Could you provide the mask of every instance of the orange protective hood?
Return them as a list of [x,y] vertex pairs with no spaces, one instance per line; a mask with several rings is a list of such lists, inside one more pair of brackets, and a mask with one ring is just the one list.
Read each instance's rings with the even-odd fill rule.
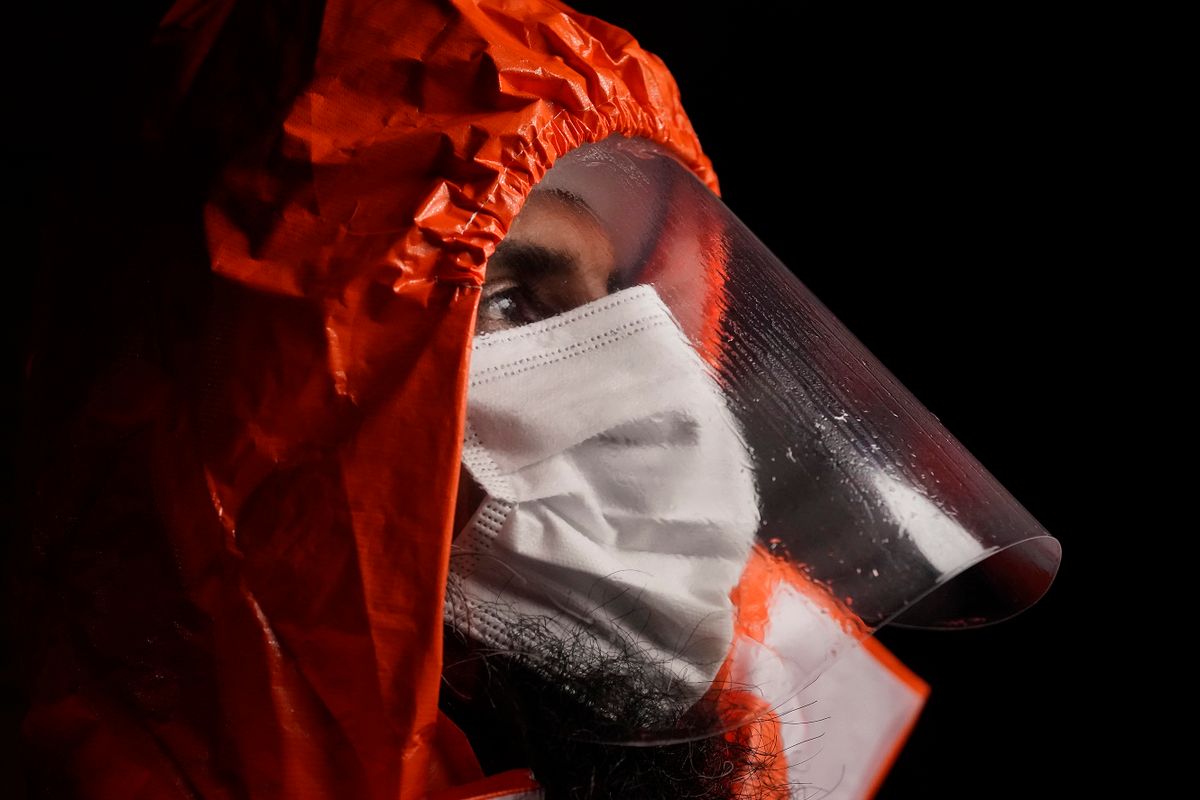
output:
[[[154,499],[150,530],[164,565],[153,582],[124,589],[159,608],[163,641],[173,655],[154,674],[176,670],[171,698],[145,696],[143,675],[95,668],[88,644],[56,643],[47,664],[72,664],[69,679],[50,669],[35,691],[22,735],[72,775],[83,797],[416,798],[473,777],[473,763],[438,710],[443,600],[459,468],[467,361],[484,265],[536,183],[559,157],[580,145],[618,133],[664,144],[715,191],[717,185],[664,66],[623,31],[547,0],[327,1],[310,77],[276,126],[250,141],[222,171],[202,212],[212,274],[205,335],[174,348],[172,368],[152,377],[126,369],[91,404],[154,420],[136,448],[149,465],[144,491]],[[182,0],[164,18],[157,38],[183,54],[176,94],[185,97],[235,5]]]

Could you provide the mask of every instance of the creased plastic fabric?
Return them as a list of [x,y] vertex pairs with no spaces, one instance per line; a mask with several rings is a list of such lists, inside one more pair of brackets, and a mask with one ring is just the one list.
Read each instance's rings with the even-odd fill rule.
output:
[[[78,441],[106,441],[139,467],[135,483],[103,495],[114,514],[76,523],[68,550],[80,590],[50,632],[23,729],[26,742],[84,798],[411,798],[480,776],[465,741],[437,711],[443,593],[460,456],[466,363],[483,266],[533,186],[562,153],[615,133],[661,142],[713,189],[717,187],[665,67],[624,32],[549,1],[468,2],[326,2],[312,74],[278,126],[243,144],[211,189],[202,212],[211,270],[204,337],[173,349],[169,368],[151,374],[114,368],[80,413]],[[167,106],[185,98],[237,4],[183,0],[166,15],[157,37],[180,65]],[[150,560],[143,583],[124,559],[133,552]],[[99,582],[120,589],[103,597],[88,589]],[[136,669],[126,640],[141,642]],[[122,613],[110,613],[112,596],[124,597]],[[143,604],[155,607],[151,634]],[[104,606],[100,622],[83,619]]]

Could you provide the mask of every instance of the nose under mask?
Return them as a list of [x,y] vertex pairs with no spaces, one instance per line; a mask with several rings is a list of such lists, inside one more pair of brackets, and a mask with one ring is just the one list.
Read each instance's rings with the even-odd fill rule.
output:
[[632,653],[661,668],[689,696],[703,695],[727,656],[733,639],[733,608],[729,595],[744,569],[759,523],[758,499],[750,461],[738,424],[706,367],[654,289],[639,285],[531,325],[476,337],[472,356],[463,462],[487,497],[454,542],[445,620],[487,647],[521,653],[524,644],[513,619],[536,617],[564,638],[585,630],[593,640],[626,656]]

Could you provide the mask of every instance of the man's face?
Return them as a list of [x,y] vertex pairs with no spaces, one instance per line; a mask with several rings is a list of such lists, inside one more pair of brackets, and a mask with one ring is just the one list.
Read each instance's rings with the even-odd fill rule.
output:
[[[657,796],[725,797],[767,757],[734,736],[717,735],[698,741],[653,748],[601,744],[602,740],[635,740],[643,726],[669,725],[690,714],[698,728],[719,727],[712,702],[698,702],[663,681],[661,671],[632,640],[624,649],[608,647],[582,626],[565,636],[538,616],[514,615],[507,604],[496,602],[493,617],[507,620],[513,641],[520,641],[526,653],[482,647],[462,631],[447,629],[442,707],[467,733],[488,771],[531,765],[548,791],[566,796],[586,790],[590,796],[626,796],[631,785],[638,793],[653,785]],[[559,189],[535,189],[488,264],[477,317],[476,334],[487,334],[536,322],[607,296],[622,288],[613,241],[592,208],[579,195]],[[464,468],[461,474],[454,532],[462,532],[486,495]]]
[[[588,204],[576,194],[560,189],[535,189],[514,221],[507,236],[488,262],[476,323],[476,334],[485,334],[523,325],[560,313],[609,294],[616,288],[617,272],[613,245],[607,231]],[[453,532],[461,532],[486,495],[465,470],[461,469]]]

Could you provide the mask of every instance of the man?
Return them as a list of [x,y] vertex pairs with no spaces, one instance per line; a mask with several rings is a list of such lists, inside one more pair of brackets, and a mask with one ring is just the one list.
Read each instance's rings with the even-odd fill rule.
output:
[[[14,578],[43,622],[26,632],[24,743],[35,783],[86,797],[456,797],[542,791],[549,796],[721,796],[835,789],[803,771],[825,763],[855,779],[835,785],[849,797],[867,793],[904,726],[840,739],[845,760],[800,756],[804,687],[846,668],[890,699],[888,726],[912,719],[922,693],[853,643],[959,571],[1029,539],[1031,559],[998,558],[1010,568],[1031,563],[1009,601],[1029,603],[1049,582],[1057,552],[1038,528],[753,240],[715,199],[716,184],[663,66],[622,32],[551,3],[331,3],[299,20],[306,34],[294,38],[247,6],[180,3],[165,16],[157,37],[179,76],[149,129],[185,180],[129,259],[126,306],[129,336],[76,375],[81,392],[56,392],[53,365],[67,362],[53,340],[35,346],[34,391],[64,399],[66,425],[41,443],[62,457],[38,472],[27,518],[36,521],[28,569]],[[942,604],[929,619],[960,622],[962,612]]]

